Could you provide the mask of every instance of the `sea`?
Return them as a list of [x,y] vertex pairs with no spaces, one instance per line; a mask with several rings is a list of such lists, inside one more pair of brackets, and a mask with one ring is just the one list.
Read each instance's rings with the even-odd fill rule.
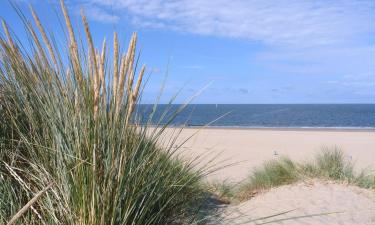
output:
[[221,127],[244,128],[322,128],[345,129],[375,129],[375,104],[198,104],[182,105],[176,104],[172,105],[162,104],[156,106],[156,110],[153,110],[155,106],[144,104],[137,107],[140,122],[155,125],[169,124],[171,126],[202,126]]

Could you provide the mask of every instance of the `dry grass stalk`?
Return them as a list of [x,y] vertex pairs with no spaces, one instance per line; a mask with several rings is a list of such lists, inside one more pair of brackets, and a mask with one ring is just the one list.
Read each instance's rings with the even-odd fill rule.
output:
[[8,43],[13,51],[15,52],[17,51],[12,38],[9,31],[8,27],[5,21],[3,19],[2,22],[3,29],[7,38],[8,42]]
[[114,32],[114,43],[113,49],[114,47],[113,70],[113,82],[112,86],[113,90],[113,96],[115,97],[117,93],[117,86],[119,74],[118,68],[119,54],[119,50],[118,37],[117,32]]
[[11,225],[15,224],[20,217],[38,200],[45,192],[53,186],[53,183],[51,183],[48,185],[42,190],[37,193],[28,203],[15,214],[7,224],[7,225]]
[[96,54],[93,42],[92,37],[87,20],[87,19],[82,9],[81,11],[81,15],[88,43],[89,47],[89,56],[90,64],[92,68],[89,70],[93,71],[93,77],[94,83],[93,81],[94,99],[94,117],[95,119],[97,114],[99,101],[100,83],[100,79],[98,69],[98,63],[96,58]]
[[133,33],[131,40],[129,44],[128,50],[125,57],[122,58],[120,74],[119,79],[116,96],[116,104],[117,102],[116,110],[118,114],[118,112],[122,102],[124,91],[124,86],[126,79],[127,75],[128,76],[130,77],[127,79],[132,79],[131,76],[130,69],[134,63],[134,59],[135,51],[136,47],[137,35],[136,33]]
[[131,44],[133,47],[129,53],[130,56],[129,57],[130,62],[132,62],[131,65],[129,65],[127,73],[129,74],[129,76],[127,86],[127,92],[129,96],[130,96],[132,92],[132,88],[134,80],[134,72],[133,67],[135,55],[135,50],[137,39],[137,35],[138,34],[134,33],[131,42]]
[[76,42],[74,33],[70,18],[65,5],[64,0],[60,0],[60,3],[61,7],[64,17],[67,29],[68,29],[70,45],[69,48],[71,58],[72,56],[73,66],[73,72],[75,77],[79,83],[80,85],[82,81],[82,76],[80,68],[79,56],[78,51],[78,47],[77,42]]
[[104,38],[102,46],[102,50],[100,58],[99,69],[99,75],[101,87],[104,104],[105,106],[106,95],[106,91],[105,74],[105,64],[106,46],[106,41]]
[[49,54],[56,68],[57,68],[57,60],[56,60],[54,52],[52,46],[46,33],[43,26],[42,25],[40,20],[34,9],[30,5],[30,9],[35,22],[42,36],[42,38],[45,44],[46,45],[49,52]]
[[137,83],[133,93],[130,93],[129,98],[129,108],[127,114],[126,122],[129,122],[131,116],[134,110],[136,102],[137,102],[137,97],[139,96],[139,92],[140,88],[143,78],[143,76],[145,72],[145,65],[143,65],[138,77]]
[[[7,43],[3,41],[2,40],[1,44],[3,47],[7,52],[7,54],[16,56],[14,57],[14,59],[22,57],[17,47],[14,43],[9,31],[9,29],[5,21],[3,19],[2,22],[3,29],[7,38]],[[11,52],[8,51],[10,50]]]
[[101,61],[101,57],[99,54],[98,50],[95,51],[95,56],[97,64],[98,65],[94,66],[98,68],[98,77],[95,79],[97,79],[95,83],[94,90],[94,117],[95,119],[98,112],[99,104],[99,103],[101,88],[102,84],[101,83],[101,78],[100,71],[101,71],[100,67]]
[[[92,37],[87,19],[82,9],[81,12],[81,16],[85,30],[86,36],[88,42],[89,48],[89,55],[91,60],[92,60],[91,64],[94,74],[94,84],[96,80],[96,84],[94,85],[98,85],[99,77],[98,70],[97,66],[98,66],[96,58],[96,54],[93,42]],[[97,86],[94,87],[97,88]]]
[[67,68],[66,71],[66,80],[65,80],[67,88],[66,87],[66,92],[67,94],[69,90],[73,90],[71,89],[72,87],[71,73],[69,68]]
[[133,69],[131,67],[131,70],[129,70],[129,77],[127,81],[128,81],[127,84],[127,92],[128,96],[131,96],[132,92],[132,88],[133,86],[135,73]]
[[134,91],[132,97],[136,99],[139,94],[140,87],[142,83],[144,73],[145,73],[146,66],[144,65],[143,65],[139,74],[139,75]]
[[74,50],[78,51],[77,44],[74,33],[70,18],[66,8],[65,4],[63,0],[60,0],[60,3],[61,7],[64,17],[67,28],[68,29],[70,44],[73,46]]
[[45,52],[40,42],[38,37],[37,36],[35,31],[30,23],[28,23],[28,27],[29,31],[30,32],[39,53],[40,54],[37,54],[41,56],[43,61],[45,65],[48,65],[48,61],[46,56],[45,53]]
[[127,74],[126,71],[128,66],[129,60],[128,60],[129,58],[127,54],[126,55],[122,57],[119,76],[119,82],[118,80],[116,91],[117,89],[116,98],[116,109],[118,110],[122,102],[122,97],[123,93],[124,85],[126,78]]

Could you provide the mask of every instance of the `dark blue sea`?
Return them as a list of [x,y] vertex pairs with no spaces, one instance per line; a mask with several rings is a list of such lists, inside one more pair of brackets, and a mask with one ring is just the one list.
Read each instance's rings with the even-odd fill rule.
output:
[[[202,126],[207,125],[217,127],[271,128],[347,128],[364,129],[375,128],[375,104],[217,104],[193,104],[187,106],[175,116],[175,112],[182,108],[182,105],[158,105],[153,117],[151,121],[141,120],[142,123],[160,124],[164,124],[168,123],[174,126],[179,126],[183,125],[190,126]],[[153,105],[140,105],[137,110],[143,118],[147,118],[152,112]]]

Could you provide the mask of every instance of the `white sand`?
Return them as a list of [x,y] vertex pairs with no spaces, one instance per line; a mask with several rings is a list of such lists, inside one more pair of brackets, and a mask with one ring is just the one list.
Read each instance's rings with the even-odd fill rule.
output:
[[[227,167],[211,175],[209,179],[220,180],[240,181],[248,175],[252,168],[261,165],[264,161],[280,157],[280,155],[286,155],[295,160],[307,160],[324,147],[338,147],[343,150],[346,155],[348,160],[352,160],[358,169],[371,168],[371,164],[375,164],[375,131],[351,131],[329,130],[281,130],[259,129],[229,129],[207,128],[201,130],[183,145],[182,150],[185,157],[192,158],[196,156],[209,153],[210,154],[205,160],[211,159],[219,154],[214,164],[220,166],[236,163],[236,165]],[[196,128],[184,128],[177,141],[179,144],[199,130]],[[170,134],[175,130],[170,127],[166,134]]]
[[[351,186],[347,186],[342,184],[315,182],[309,183],[302,183],[279,187],[271,190],[237,206],[231,206],[225,209],[225,219],[220,220],[225,224],[257,224],[248,221],[292,210],[294,210],[289,213],[258,221],[258,223],[280,220],[269,224],[286,225],[366,225],[375,224],[375,192]],[[307,217],[290,220],[284,220],[282,219],[301,216],[309,216]],[[334,213],[327,215],[320,214]]]

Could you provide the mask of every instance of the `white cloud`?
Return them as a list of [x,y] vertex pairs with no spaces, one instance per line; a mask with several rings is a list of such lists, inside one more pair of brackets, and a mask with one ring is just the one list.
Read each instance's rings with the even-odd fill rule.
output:
[[319,45],[354,41],[365,34],[375,29],[375,14],[371,11],[371,7],[375,6],[375,2],[371,0],[90,0],[94,5],[114,8],[118,14],[126,12],[133,22],[140,26],[156,28],[169,29],[198,34],[240,38],[261,41],[268,44],[309,45]]
[[[113,9],[115,14],[139,27],[168,30],[193,34],[244,39],[265,44],[262,48],[254,49],[255,54],[248,60],[258,67],[260,76],[272,75],[274,80],[277,75],[284,76],[286,80],[294,81],[289,85],[301,86],[292,92],[303,94],[310,91],[320,97],[326,91],[341,96],[350,95],[354,93],[370,93],[375,94],[373,90],[375,85],[375,67],[375,45],[371,38],[375,33],[375,0],[85,0],[91,2],[93,6],[100,7],[105,10]],[[224,54],[216,56],[222,60],[230,60]],[[276,93],[287,92],[280,88],[274,88]],[[245,47],[244,51],[254,50]],[[227,76],[216,80],[225,80]],[[283,85],[289,84],[283,81]]]
[[111,13],[108,11],[107,11],[101,7],[100,7],[87,4],[83,6],[83,8],[88,18],[95,21],[105,23],[117,23],[120,19],[120,17]]

